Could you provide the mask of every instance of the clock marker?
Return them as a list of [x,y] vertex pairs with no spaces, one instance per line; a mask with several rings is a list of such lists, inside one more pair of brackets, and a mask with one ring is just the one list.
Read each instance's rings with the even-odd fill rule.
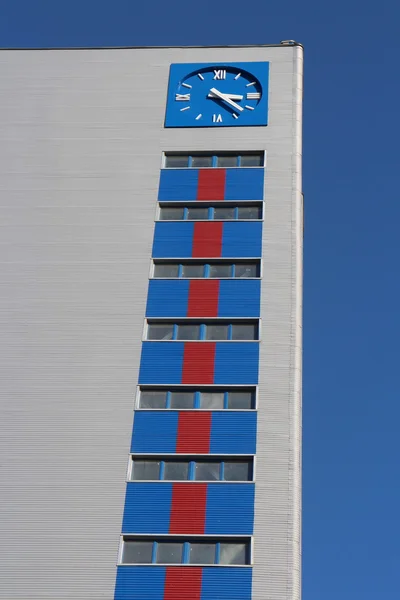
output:
[[246,87],[250,87],[251,86],[256,85],[256,82],[252,82],[247,84],[246,83]]
[[204,78],[202,74],[200,73],[198,73],[198,77],[202,80],[204,80]]
[[245,105],[245,108],[250,110],[254,110],[254,107],[247,105]]
[[214,75],[213,79],[215,80],[219,80],[226,79],[226,70],[214,70]]
[[246,99],[260,99],[261,95],[259,92],[253,92],[251,93],[247,93],[246,95]]
[[175,98],[177,102],[178,101],[190,101],[190,93],[188,94],[179,94],[177,93]]
[[222,116],[221,114],[215,115],[217,114],[213,114],[213,119],[212,119],[214,123],[218,123],[222,122]]
[[238,73],[234,78],[236,80],[240,78],[241,74],[242,73]]
[[192,86],[188,84],[184,83],[182,83],[182,86],[187,88],[192,89]]
[[236,120],[238,117],[238,115],[234,113],[232,113],[232,115]]
[[198,114],[196,118],[195,119],[195,120],[199,120],[202,116],[201,112],[200,114]]
[[181,113],[183,111],[185,111],[191,108],[189,107],[191,106],[187,106],[180,109]]

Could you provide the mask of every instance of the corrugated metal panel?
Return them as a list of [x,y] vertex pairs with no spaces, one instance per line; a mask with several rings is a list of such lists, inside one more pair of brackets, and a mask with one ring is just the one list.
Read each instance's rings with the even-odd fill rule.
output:
[[189,342],[185,343],[182,376],[182,383],[187,384],[210,384],[214,383],[215,354],[216,348],[216,343],[212,342],[203,342]]
[[221,256],[222,248],[222,240],[224,223],[219,221],[205,221],[203,222],[195,222],[194,227],[192,255],[193,258],[213,258]]
[[197,199],[198,171],[197,169],[165,169],[160,172],[159,192],[158,197],[159,201],[193,201]]
[[186,317],[188,308],[189,286],[189,280],[160,280],[156,279],[149,281],[148,295],[146,313],[146,317]]
[[206,279],[202,280],[191,280],[190,282],[188,308],[187,317],[214,317],[218,316],[220,281],[213,279]]
[[149,342],[142,343],[142,352],[140,364],[139,380],[139,384],[177,384],[181,383],[182,377],[182,370],[184,351],[184,343],[178,342]]
[[256,442],[257,416],[255,411],[243,412],[215,412],[212,416],[210,453],[215,454],[256,454]]
[[258,342],[216,342],[216,349],[214,375],[214,383],[219,384],[257,384],[258,380],[258,368],[259,346]]
[[206,510],[207,502],[207,483],[201,483],[189,482],[181,483],[178,482],[173,484],[173,493],[171,510],[170,529],[170,534],[193,534],[200,535],[205,533]]
[[207,495],[206,523],[205,530],[205,534],[226,535],[251,535],[253,532],[254,510],[254,484],[248,483],[216,483],[212,484],[208,484]]
[[169,531],[172,497],[172,483],[146,483],[132,482],[127,484],[123,522],[122,529],[122,533],[167,534]]
[[179,413],[174,411],[169,412],[145,411],[137,411],[135,414],[132,438],[131,452],[146,453],[173,453],[176,449],[176,445]]
[[259,317],[260,311],[260,290],[261,284],[260,280],[239,280],[221,280],[219,292],[218,316],[223,317]]
[[210,450],[210,441],[211,429],[212,413],[207,411],[183,411],[179,413],[176,449],[176,453],[199,454],[207,454]]
[[228,258],[231,257],[238,257],[242,258],[249,257],[261,257],[262,226],[262,222],[226,222],[223,229],[222,252],[222,257]]
[[260,168],[240,168],[236,169],[226,169],[226,186],[225,199],[230,201],[239,200],[263,200],[264,184],[264,169]]
[[246,568],[226,567],[205,567],[203,570],[201,600],[265,600],[269,599],[267,593],[268,588],[266,582],[266,588],[263,597],[252,598],[251,588],[252,578],[252,570],[250,567]]
[[120,566],[117,570],[117,575],[114,600],[164,600],[164,591],[166,575],[166,568],[158,566]]
[[203,169],[199,170],[198,182],[197,199],[200,201],[220,201],[225,199],[225,191],[226,169],[212,168],[210,169]]
[[152,252],[153,258],[187,258],[192,257],[192,252],[194,225],[194,222],[158,222],[155,224],[153,248]]
[[202,567],[187,567],[168,567],[167,570],[165,585],[164,600],[200,600],[201,596],[202,574]]

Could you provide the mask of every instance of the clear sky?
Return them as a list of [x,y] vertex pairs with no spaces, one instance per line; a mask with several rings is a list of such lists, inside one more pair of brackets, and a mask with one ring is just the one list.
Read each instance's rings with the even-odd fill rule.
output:
[[400,38],[399,34],[400,4],[394,0],[338,0],[333,3],[316,0],[278,2],[271,0],[177,0],[144,2],[137,0],[2,0],[0,7],[0,45],[6,47],[172,45],[266,44],[292,38],[305,45],[304,193],[305,197],[304,380],[304,566],[304,600],[378,600],[399,598],[400,548],[400,478],[398,433],[400,417],[400,395],[395,382],[398,378],[400,285],[399,280],[400,221],[399,174]]

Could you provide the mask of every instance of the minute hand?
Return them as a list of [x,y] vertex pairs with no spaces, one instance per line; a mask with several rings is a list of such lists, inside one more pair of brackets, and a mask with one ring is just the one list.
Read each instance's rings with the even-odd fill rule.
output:
[[228,104],[233,107],[240,112],[244,109],[236,103],[231,100],[229,96],[229,95],[221,93],[215,88],[211,88],[210,91],[211,93],[220,98]]

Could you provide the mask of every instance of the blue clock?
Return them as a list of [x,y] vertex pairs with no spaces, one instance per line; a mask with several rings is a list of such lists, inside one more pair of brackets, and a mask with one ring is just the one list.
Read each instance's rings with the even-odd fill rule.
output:
[[219,127],[242,126],[264,126],[268,124],[268,92],[269,62],[246,62],[244,63],[186,63],[172,64],[170,68],[166,114],[165,127]]

